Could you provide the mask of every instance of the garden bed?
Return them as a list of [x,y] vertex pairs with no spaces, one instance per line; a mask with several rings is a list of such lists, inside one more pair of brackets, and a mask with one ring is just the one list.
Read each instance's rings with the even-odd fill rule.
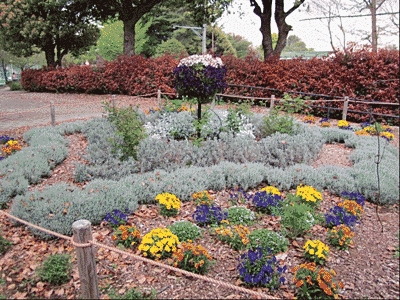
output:
[[[340,251],[332,248],[325,266],[336,270],[337,278],[345,284],[340,297],[351,299],[365,297],[372,298],[399,298],[399,261],[394,255],[398,241],[398,230],[399,217],[398,204],[378,208],[379,216],[383,223],[383,233],[380,227],[375,204],[367,202],[359,224],[355,226],[354,245],[347,251]],[[51,253],[72,252],[72,247],[64,241],[45,241],[35,238],[23,227],[13,226],[7,218],[1,217],[3,236],[14,243],[11,249],[0,259],[1,277],[4,281],[0,286],[0,293],[8,298],[38,297],[43,298],[77,298],[79,294],[79,282],[75,260],[71,281],[61,286],[53,286],[39,281],[34,272],[45,256]],[[131,288],[137,288],[147,293],[153,289],[158,292],[157,298],[163,299],[180,298],[252,298],[253,296],[211,284],[160,268],[137,262],[104,249],[97,250],[99,282],[103,298],[107,298],[107,293],[111,288],[121,295]],[[207,276],[229,283],[244,286],[238,275],[237,267],[239,254],[227,245],[217,240],[210,230],[203,230],[203,234],[199,241],[216,260]],[[62,182],[67,182],[83,189],[87,183],[73,184],[74,161],[85,163],[80,156],[86,151],[87,139],[81,134],[66,135],[69,142],[67,158],[52,170],[51,176],[32,186],[28,190],[39,190],[47,186]],[[144,234],[157,227],[165,227],[177,220],[186,220],[191,221],[195,208],[193,201],[183,202],[179,216],[169,218],[161,216],[155,204],[141,204],[128,220],[140,227],[140,231]],[[289,269],[305,261],[302,246],[308,238],[326,242],[326,228],[316,224],[305,236],[291,240],[289,249],[280,255]],[[340,143],[332,143],[323,146],[318,156],[310,164],[315,167],[327,164],[345,167],[351,166],[349,156],[353,150]],[[256,290],[281,298],[292,298],[294,294],[292,279],[294,275],[288,271],[285,275],[287,282],[275,292],[271,292],[264,288],[252,288]],[[115,245],[111,239],[112,231],[110,226],[103,222],[93,228],[93,235],[97,241],[110,245]],[[281,228],[277,217],[260,215],[252,229],[263,228],[277,231]],[[324,213],[341,201],[340,197],[324,190],[322,203],[319,210]],[[231,205],[229,189],[219,191],[209,191],[215,198],[215,203],[224,208]],[[285,194],[293,193],[295,190],[287,190]],[[23,134],[23,129],[14,133]],[[137,250],[132,251],[139,254]]]

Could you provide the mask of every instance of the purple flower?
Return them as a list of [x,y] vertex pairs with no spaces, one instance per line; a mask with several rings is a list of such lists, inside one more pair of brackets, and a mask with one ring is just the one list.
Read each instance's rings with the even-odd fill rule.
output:
[[263,192],[256,192],[254,196],[252,197],[252,201],[256,208],[262,211],[267,211],[265,212],[270,213],[272,207],[276,207],[280,205],[281,204],[283,200],[281,196],[277,195],[270,194],[265,191],[261,191]]
[[223,220],[227,219],[228,214],[227,212],[223,212],[221,208],[214,205],[208,206],[210,205],[204,204],[196,207],[196,210],[192,216],[194,220],[198,225],[203,226],[209,224],[218,224]]
[[357,223],[357,217],[347,212],[344,208],[337,206],[335,206],[329,210],[327,214],[324,215],[326,223],[329,228],[343,224],[351,228]]
[[361,128],[364,129],[364,128],[369,126],[372,124],[368,122],[364,122],[360,124]]
[[127,215],[122,212],[119,210],[114,210],[110,213],[107,213],[104,219],[104,221],[108,222],[112,227],[116,227],[120,225],[125,224],[127,221]]
[[354,200],[360,205],[363,207],[364,207],[366,198],[360,193],[356,192],[349,192],[345,191],[341,193],[341,197],[342,197],[349,200]]

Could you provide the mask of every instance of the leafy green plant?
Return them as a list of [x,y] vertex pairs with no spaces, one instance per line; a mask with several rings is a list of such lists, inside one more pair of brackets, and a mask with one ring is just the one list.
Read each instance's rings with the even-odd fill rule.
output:
[[71,277],[70,273],[72,269],[72,265],[70,261],[70,254],[55,254],[49,256],[38,269],[38,275],[42,280],[56,285],[65,283],[69,281]]
[[294,238],[303,235],[309,230],[316,224],[320,222],[320,218],[310,206],[304,203],[299,203],[298,197],[293,195],[289,194],[286,199],[279,213],[281,216],[281,224],[285,229],[287,237]]
[[262,228],[263,229],[257,229],[251,232],[248,236],[250,242],[249,242],[246,249],[252,249],[254,250],[260,247],[264,250],[270,249],[272,255],[280,252],[284,252],[288,249],[289,241],[285,237],[280,234],[270,230]]
[[172,255],[172,258],[174,266],[190,272],[201,274],[205,274],[209,269],[213,262],[211,256],[208,252],[203,246],[199,245],[195,245],[190,242],[182,242],[177,249]]
[[226,120],[227,124],[225,130],[225,131],[232,132],[238,132],[240,131],[240,127],[242,123],[242,119],[245,118],[249,117],[251,114],[250,107],[251,109],[251,104],[248,102],[244,102],[234,106],[234,108],[229,107],[228,110],[228,114]]
[[248,236],[251,231],[246,227],[241,224],[232,226],[230,226],[228,221],[223,220],[220,226],[215,228],[216,237],[221,241],[230,245],[232,249],[236,250],[240,250],[244,249],[249,242]]
[[130,106],[126,108],[120,108],[111,106],[107,101],[105,104],[105,109],[108,113],[108,117],[111,123],[113,123],[116,127],[116,134],[120,139],[115,138],[111,140],[112,145],[113,144],[115,152],[121,151],[122,155],[121,159],[124,160],[128,159],[128,157],[132,157],[136,159],[137,155],[137,149],[140,141],[146,137],[145,130],[141,119],[139,113],[137,109]]
[[17,91],[22,89],[22,87],[20,83],[18,82],[11,82],[9,85],[11,91]]
[[261,135],[264,137],[269,136],[277,132],[284,134],[293,135],[298,126],[295,122],[294,118],[288,115],[280,115],[277,113],[273,113],[264,117],[263,122],[261,128]]
[[188,241],[190,240],[193,241],[200,237],[201,233],[201,229],[196,225],[189,221],[178,221],[167,227],[171,230],[172,233],[176,235],[181,242]]
[[306,104],[305,100],[307,100],[307,97],[303,100],[304,99],[300,96],[293,98],[288,94],[285,93],[283,97],[278,104],[273,108],[277,110],[277,111],[281,111],[286,112],[290,114],[297,113],[301,111],[305,111],[305,110],[310,108],[310,106]]
[[253,223],[255,219],[255,215],[254,212],[247,208],[242,206],[233,206],[229,208],[228,208],[227,212],[228,212],[227,220],[228,220],[230,224],[240,224],[249,225]]
[[156,299],[156,293],[157,292],[153,291],[150,293],[144,293],[140,291],[137,289],[130,289],[127,291],[122,295],[118,295],[114,289],[111,289],[108,293],[109,298],[112,299],[119,299],[130,300],[135,299],[139,300],[150,299]]
[[11,242],[7,240],[1,235],[0,236],[0,254],[2,254],[6,253],[11,246],[12,244]]

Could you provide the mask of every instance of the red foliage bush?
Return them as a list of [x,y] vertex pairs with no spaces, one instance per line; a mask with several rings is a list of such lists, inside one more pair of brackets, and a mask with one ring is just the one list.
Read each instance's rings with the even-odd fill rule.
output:
[[[350,97],[349,110],[368,111],[381,114],[399,115],[399,107],[395,106],[363,104],[351,98],[361,99],[365,101],[374,102],[398,103],[399,95],[399,52],[394,50],[380,50],[375,54],[366,49],[358,50],[349,49],[346,53],[337,53],[334,57],[321,59],[315,58],[308,60],[301,59],[285,60],[272,59],[262,63],[253,56],[242,59],[224,55],[222,59],[227,68],[227,83],[231,85],[224,93],[260,97],[269,97],[274,94],[278,99],[286,92],[295,96],[311,94],[310,98],[317,101],[313,104],[329,106],[334,110],[330,116],[340,118],[342,111],[333,109],[343,107],[343,102],[324,102],[335,97]],[[22,86],[26,91],[46,92],[93,93],[139,95],[154,93],[159,89],[164,93],[176,93],[172,85],[173,79],[173,71],[179,62],[169,54],[158,58],[145,58],[141,56],[121,56],[99,68],[90,66],[74,66],[67,68],[46,68],[39,70],[27,70],[22,72],[21,81]],[[348,117],[362,122],[370,118],[367,114],[349,112]],[[314,108],[312,113],[326,115],[326,109]],[[249,88],[243,86],[259,87],[261,88]]]

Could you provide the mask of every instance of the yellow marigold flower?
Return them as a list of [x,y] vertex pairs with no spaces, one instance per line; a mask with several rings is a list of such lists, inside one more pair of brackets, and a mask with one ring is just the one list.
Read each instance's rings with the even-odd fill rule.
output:
[[299,185],[296,190],[296,196],[298,196],[302,198],[304,200],[313,202],[322,201],[322,194],[313,187],[311,186],[307,186]]
[[280,192],[276,187],[272,186],[267,186],[263,188],[259,191],[264,191],[269,194],[275,195],[279,195],[280,197],[281,193]]
[[349,125],[349,123],[345,120],[339,120],[337,126],[340,127],[348,127]]
[[385,132],[381,132],[380,135],[382,137],[384,137],[388,139],[389,140],[393,140],[394,138],[394,134],[390,133],[391,132],[383,131]]

